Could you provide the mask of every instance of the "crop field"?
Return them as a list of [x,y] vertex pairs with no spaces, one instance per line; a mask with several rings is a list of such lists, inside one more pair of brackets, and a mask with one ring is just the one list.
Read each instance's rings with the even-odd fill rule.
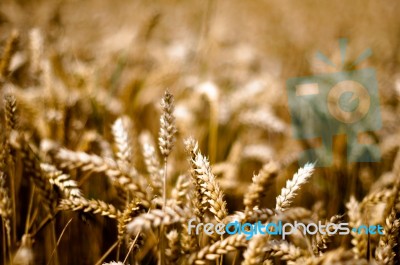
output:
[[[393,0],[318,1],[238,0],[165,0],[159,1],[97,0],[0,0],[0,264],[31,265],[103,264],[292,265],[400,265],[400,3]],[[299,86],[318,84],[301,91]]]

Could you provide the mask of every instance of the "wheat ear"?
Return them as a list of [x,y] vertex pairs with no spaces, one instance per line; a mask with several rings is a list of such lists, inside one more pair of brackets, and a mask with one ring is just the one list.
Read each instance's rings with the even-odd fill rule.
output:
[[65,198],[80,197],[82,197],[82,193],[77,184],[76,181],[72,180],[69,175],[65,174],[54,166],[50,164],[42,163],[40,164],[41,168],[44,175],[44,176],[48,178],[49,182],[53,185],[58,187],[63,193]]
[[58,208],[65,211],[69,210],[70,211],[81,211],[86,213],[88,212],[96,214],[101,214],[102,216],[106,216],[110,218],[117,219],[121,217],[121,212],[112,205],[107,203],[103,201],[91,199],[87,199],[83,197],[72,197],[74,198],[62,199],[60,202]]
[[179,257],[180,252],[179,245],[179,236],[178,231],[174,229],[169,232],[168,233],[166,236],[167,240],[167,244],[166,253],[167,264],[174,264],[177,260]]
[[221,222],[227,215],[226,203],[223,197],[224,197],[223,193],[218,184],[215,177],[212,172],[211,167],[207,158],[203,156],[200,152],[198,152],[193,163],[194,167],[194,171],[200,187],[202,198],[201,204],[207,207],[209,211],[213,214],[217,222]]
[[25,172],[29,175],[32,182],[38,189],[40,197],[45,205],[50,211],[54,211],[54,207],[57,202],[57,195],[53,187],[49,181],[44,175],[41,168],[40,164],[40,160],[31,147],[25,137],[21,135],[17,135],[12,144],[14,148],[20,151],[23,159],[24,166]]
[[[349,223],[350,227],[354,228],[358,228],[361,224],[362,220],[362,216],[360,210],[360,203],[356,200],[354,196],[351,196],[350,200],[349,201],[346,205],[347,211],[349,218]],[[362,234],[358,234],[358,233],[352,230],[351,229],[351,233],[353,237],[351,241],[353,245],[353,246],[352,250],[354,254],[356,259],[360,259],[365,257],[367,252],[367,241],[366,237]]]
[[206,246],[199,251],[190,255],[188,258],[188,264],[193,264],[202,265],[207,264],[208,261],[213,261],[217,259],[222,255],[237,250],[237,249],[245,247],[247,243],[246,236],[243,234],[236,234],[231,236],[230,236],[225,239],[218,241],[210,245]]
[[187,175],[180,175],[177,180],[176,184],[172,193],[172,194],[177,206],[182,207],[187,201],[190,182]]
[[393,264],[396,254],[393,250],[397,243],[398,239],[400,224],[400,219],[396,219],[396,212],[393,208],[391,212],[385,221],[384,234],[380,238],[378,248],[377,246],[375,258],[379,265],[389,264]]
[[286,184],[286,187],[282,188],[281,193],[277,198],[276,201],[276,210],[279,211],[284,211],[289,207],[297,192],[301,187],[302,185],[306,183],[314,171],[314,164],[308,163],[307,163],[294,174],[292,180],[288,180]]
[[126,207],[122,214],[118,220],[118,236],[119,240],[122,240],[126,235],[126,226],[137,216],[143,213],[145,213],[144,212],[146,208],[137,200],[132,200]]
[[148,231],[152,228],[153,229],[157,228],[161,226],[167,226],[176,223],[184,222],[187,214],[188,209],[183,209],[178,207],[174,207],[166,206],[164,210],[156,209],[151,209],[148,213],[144,213],[138,216],[131,222],[127,225],[127,229],[130,234],[135,234],[141,231]]
[[142,148],[142,152],[147,171],[150,176],[150,184],[153,189],[153,194],[157,196],[162,196],[162,189],[163,177],[164,173],[159,160],[154,143],[149,132],[145,132],[140,135],[139,140],[141,144]]
[[244,259],[242,263],[242,265],[255,265],[262,264],[266,257],[268,250],[269,250],[267,244],[269,237],[268,235],[254,235],[250,240],[248,244],[248,246],[246,250],[243,254]]
[[201,179],[197,178],[195,170],[196,166],[194,162],[196,158],[198,151],[198,143],[191,136],[184,141],[186,151],[188,155],[188,159],[190,166],[190,175],[192,180],[193,188],[194,188],[193,192],[188,194],[191,196],[191,202],[194,207],[194,213],[199,220],[202,221],[204,217],[204,214],[208,207],[202,205]]
[[281,257],[282,260],[290,261],[294,261],[299,258],[305,254],[302,250],[292,244],[287,242],[288,241],[276,241],[274,240],[268,243],[272,256],[276,256]]
[[161,104],[162,110],[163,112],[160,119],[160,124],[159,139],[158,137],[160,151],[164,158],[164,172],[163,189],[164,207],[167,200],[167,186],[166,188],[167,182],[167,159],[173,147],[175,140],[175,135],[177,131],[176,127],[174,113],[173,115],[174,109],[174,99],[173,95],[166,91],[162,99]]
[[[312,246],[315,246],[314,252],[318,255],[322,255],[326,250],[327,249],[327,245],[334,234],[329,234],[326,228],[325,231],[324,229],[325,234],[321,234],[318,230],[318,232],[315,237],[315,244]],[[335,215],[330,218],[329,223],[333,223],[336,224],[341,221],[342,217],[341,215]]]
[[129,166],[132,162],[132,154],[133,156],[131,145],[132,147],[132,142],[130,133],[133,127],[131,121],[128,116],[124,116],[117,119],[114,123],[112,127],[112,131],[117,149],[116,155],[118,159],[118,163],[120,164]]
[[12,57],[16,51],[17,47],[18,39],[19,35],[18,31],[14,30],[13,30],[10,35],[7,41],[3,51],[2,56],[0,63],[0,81],[2,81],[5,79],[9,72],[9,68]]
[[29,33],[29,39],[30,65],[30,70],[33,75],[35,75],[39,73],[41,69],[41,66],[44,47],[43,43],[44,43],[42,32],[37,28],[33,28]]
[[253,179],[248,191],[245,195],[244,200],[244,204],[246,208],[246,211],[250,210],[257,206],[260,206],[260,200],[265,196],[265,192],[269,185],[271,185],[273,181],[276,177],[278,173],[278,167],[276,163],[270,162],[264,166],[258,175],[254,175]]
[[[84,153],[85,152],[76,152],[65,149],[61,149],[57,154],[57,158],[60,162],[60,168],[68,168],[69,170],[80,169],[86,172],[92,172],[105,173],[115,185],[119,186],[128,191],[132,192],[137,198],[141,199],[142,203],[149,207],[150,203],[147,197],[147,193],[146,192],[140,183],[135,183],[132,176],[129,175],[132,173],[122,171],[114,161],[110,159],[102,158],[96,155]],[[138,174],[135,170],[133,174]]]
[[[167,91],[165,91],[164,95],[161,101],[162,114],[160,118],[160,125],[159,136],[158,140],[161,153],[164,159],[163,182],[163,210],[166,210],[167,202],[167,176],[168,172],[167,167],[167,163],[168,157],[173,147],[175,140],[175,135],[177,131],[174,114],[174,96]],[[163,229],[164,225],[162,224],[160,231],[160,264],[164,265],[165,261],[165,234]]]

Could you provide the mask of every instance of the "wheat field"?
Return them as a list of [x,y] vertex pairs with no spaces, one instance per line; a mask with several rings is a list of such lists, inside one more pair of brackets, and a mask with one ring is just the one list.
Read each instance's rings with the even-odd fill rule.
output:
[[[282,1],[170,0],[154,1],[0,0],[0,13],[0,264],[92,264],[217,264],[269,265],[400,264],[400,19],[400,4],[396,1]],[[367,47],[373,51],[373,55],[352,69],[373,67],[377,74],[382,125],[381,129],[360,133],[358,141],[380,147],[380,162],[348,162],[346,135],[334,135],[333,140],[333,164],[327,167],[317,167],[314,160],[302,166],[298,163],[301,151],[322,144],[319,139],[294,139],[286,85],[287,78],[338,72],[337,68],[329,66],[314,56],[318,50],[336,64],[340,64],[341,56],[337,40],[348,38],[345,66],[350,65]],[[287,222],[347,224],[351,227],[382,225],[383,233],[359,234],[352,230],[347,235],[329,234],[327,230],[305,235],[298,231],[283,238],[278,235],[255,235],[249,239],[244,234],[191,233],[191,224],[227,224],[234,221],[245,223]]]

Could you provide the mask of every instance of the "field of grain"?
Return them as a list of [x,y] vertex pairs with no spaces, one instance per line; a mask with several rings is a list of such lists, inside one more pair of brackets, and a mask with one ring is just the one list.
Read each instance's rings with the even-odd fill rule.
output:
[[[0,264],[97,264],[244,264],[352,265],[365,264],[400,264],[400,15],[400,3],[393,0],[318,1],[238,0],[195,1],[191,0],[134,1],[122,0],[0,0]],[[351,69],[375,68],[378,82],[381,129],[360,133],[358,141],[378,145],[381,155],[380,162],[349,162],[346,153],[346,134],[333,137],[333,164],[327,167],[316,167],[313,160],[301,167],[298,162],[300,152],[322,143],[316,139],[294,139],[286,85],[288,78],[341,71],[315,58],[316,51],[323,52],[334,64],[340,65],[341,57],[338,41],[341,37],[348,40],[344,66],[349,66],[365,50],[370,48],[374,54]],[[284,239],[278,235],[255,235],[249,241],[244,234],[224,235],[189,232],[189,221],[194,218],[193,223],[261,222],[348,223],[350,227],[382,225],[384,233],[338,235],[319,231],[313,235],[294,233]]]

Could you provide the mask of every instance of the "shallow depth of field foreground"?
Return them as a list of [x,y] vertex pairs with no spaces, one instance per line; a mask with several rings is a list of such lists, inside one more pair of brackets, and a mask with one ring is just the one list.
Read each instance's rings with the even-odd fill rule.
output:
[[[400,264],[400,4],[396,1],[316,1],[165,0],[161,1],[85,0],[0,0],[0,264],[40,265],[165,264],[265,265]],[[332,165],[319,167],[320,158],[300,166],[299,161],[304,150],[320,147],[326,143],[317,137],[295,139],[292,114],[286,84],[292,78],[366,69],[375,69],[379,102],[374,102],[382,125],[355,133],[358,143],[377,146],[379,162],[351,162],[347,134],[332,135]],[[206,233],[202,228],[196,235],[194,227],[200,223],[227,224],[236,221],[242,223],[295,223],[348,224],[348,235],[332,234],[326,228],[305,236],[300,230],[289,235],[259,235]],[[328,128],[323,111],[307,118],[307,130],[312,132]],[[352,229],[361,226],[381,226],[382,233],[358,233]],[[357,58],[368,48],[372,55],[356,64]],[[338,44],[345,39],[347,43],[345,55]],[[314,105],[331,104],[322,100]],[[318,51],[327,57],[314,56]]]

